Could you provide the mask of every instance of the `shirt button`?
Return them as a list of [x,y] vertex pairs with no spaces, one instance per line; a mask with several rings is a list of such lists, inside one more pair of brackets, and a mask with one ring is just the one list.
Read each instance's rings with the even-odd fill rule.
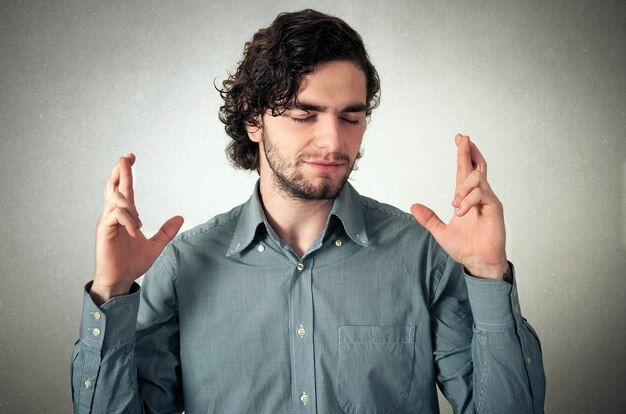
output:
[[336,241],[335,239],[335,244],[337,247],[341,247],[342,245],[342,241],[338,239]]
[[260,252],[264,252],[265,248],[265,246],[261,244],[257,247],[257,250]]
[[297,331],[297,333],[300,337],[304,337],[306,335],[306,331],[302,325],[301,324]]
[[86,379],[84,382],[84,384],[85,388],[89,388],[92,384],[92,383],[90,379]]
[[520,309],[519,304],[516,304],[514,310],[516,314],[520,314]]
[[101,319],[102,315],[101,313],[96,311],[97,312],[93,312],[92,315],[94,319],[99,320]]
[[299,262],[296,266],[296,267],[298,271],[302,271],[304,268],[304,264],[300,263]]
[[512,290],[512,296],[515,297],[516,297],[516,290],[515,286]]
[[308,396],[304,391],[300,397],[300,400],[303,405],[307,405],[309,402],[309,398]]
[[97,337],[98,336],[99,336],[101,332],[100,331],[98,328],[94,328],[93,330],[92,328],[92,334]]
[[529,355],[526,355],[526,361],[528,365],[530,365],[532,360],[531,359]]

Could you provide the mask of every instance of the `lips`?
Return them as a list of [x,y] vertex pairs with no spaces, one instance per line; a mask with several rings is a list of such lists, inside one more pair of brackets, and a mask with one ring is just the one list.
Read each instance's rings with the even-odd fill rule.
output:
[[308,160],[310,161],[305,161],[306,163],[315,165],[328,166],[340,166],[345,165],[345,162],[341,161],[326,161],[322,160],[318,161],[314,160]]
[[315,160],[311,161],[306,161],[305,164],[321,172],[333,172],[343,168],[346,166],[346,162],[336,161],[330,161]]

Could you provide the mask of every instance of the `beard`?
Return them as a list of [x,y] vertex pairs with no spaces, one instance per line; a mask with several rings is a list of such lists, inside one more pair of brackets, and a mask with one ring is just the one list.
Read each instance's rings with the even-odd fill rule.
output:
[[[291,198],[303,200],[326,200],[336,198],[347,181],[355,166],[356,159],[352,160],[346,153],[329,153],[324,156],[305,152],[298,154],[294,160],[288,159],[281,154],[279,149],[272,141],[266,129],[263,127],[263,139],[265,156],[274,175],[274,185],[282,192]],[[334,161],[345,162],[348,166],[344,175],[338,179],[332,174],[320,174],[314,179],[308,179],[304,176],[303,165],[307,159],[330,159]]]

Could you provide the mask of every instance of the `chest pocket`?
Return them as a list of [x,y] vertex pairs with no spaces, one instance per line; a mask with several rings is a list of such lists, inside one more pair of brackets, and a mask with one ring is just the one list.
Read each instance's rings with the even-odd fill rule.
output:
[[380,414],[389,413],[401,406],[408,399],[413,373],[413,368],[415,333],[415,326],[339,326],[339,355],[337,392],[340,406],[348,414]]

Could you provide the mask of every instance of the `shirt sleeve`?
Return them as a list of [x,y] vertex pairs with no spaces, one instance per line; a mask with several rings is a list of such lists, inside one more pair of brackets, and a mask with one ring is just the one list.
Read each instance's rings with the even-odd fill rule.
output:
[[532,328],[522,316],[518,299],[515,274],[511,284],[503,280],[486,280],[473,277],[463,271],[463,267],[446,256],[440,272],[440,278],[431,308],[431,317],[433,329],[433,341],[438,383],[444,395],[458,413],[544,413],[545,381],[539,340]]
[[142,287],[134,283],[129,295],[114,297],[98,308],[94,303],[89,293],[91,282],[85,287],[79,340],[75,344],[72,360],[72,396],[75,413],[179,413],[184,410],[181,387],[177,307],[174,285],[166,259],[160,257],[147,274]]
[[89,293],[92,281],[85,286],[83,297],[83,309],[79,339],[75,345],[72,360],[72,395],[75,413],[131,412],[140,413],[137,391],[137,377],[134,352],[135,344],[135,327],[139,303],[139,286],[134,284],[129,295],[114,297],[100,307],[96,306]]

